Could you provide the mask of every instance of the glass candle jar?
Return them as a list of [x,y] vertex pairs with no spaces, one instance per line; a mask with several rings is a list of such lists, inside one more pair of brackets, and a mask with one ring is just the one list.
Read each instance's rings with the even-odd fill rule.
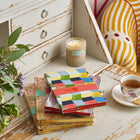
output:
[[79,38],[71,38],[67,40],[66,43],[66,60],[68,65],[74,67],[78,67],[83,65],[84,63],[85,65],[86,57],[86,44],[87,44],[85,39]]

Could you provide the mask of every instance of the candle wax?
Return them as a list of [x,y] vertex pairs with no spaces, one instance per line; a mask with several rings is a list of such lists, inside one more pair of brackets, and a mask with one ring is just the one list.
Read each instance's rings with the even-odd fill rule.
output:
[[86,55],[86,41],[84,39],[80,38],[71,38],[67,40],[66,43],[66,52],[67,64],[71,66],[76,67],[83,65],[85,63]]

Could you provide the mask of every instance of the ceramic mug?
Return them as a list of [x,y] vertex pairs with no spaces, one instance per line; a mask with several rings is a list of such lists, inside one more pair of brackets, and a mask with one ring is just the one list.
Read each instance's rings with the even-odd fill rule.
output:
[[138,98],[140,98],[140,77],[139,77],[135,75],[127,75],[122,77],[120,82],[121,84],[121,90],[124,95],[125,95],[125,99],[130,102],[131,102],[137,99]]

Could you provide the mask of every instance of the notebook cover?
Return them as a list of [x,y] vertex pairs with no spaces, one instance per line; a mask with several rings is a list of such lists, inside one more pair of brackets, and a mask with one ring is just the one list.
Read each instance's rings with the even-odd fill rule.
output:
[[54,94],[59,105],[62,111],[62,113],[69,113],[77,110],[90,108],[103,105],[106,105],[107,101],[106,100],[99,90],[97,86],[84,68],[79,68],[81,69],[76,69],[64,71],[60,71],[56,72],[46,73],[45,76],[53,93]]
[[[91,122],[89,123],[83,123],[79,122],[81,123],[71,123],[63,124],[63,123],[59,125],[51,124],[46,126],[43,124],[45,126],[37,125],[36,125],[38,132],[38,134],[44,134],[56,131],[65,130],[67,129],[85,126],[93,124]],[[33,118],[35,125],[37,120],[36,113],[36,107],[35,92],[35,84],[28,84],[30,85],[26,85],[25,88],[25,92],[24,96],[26,100],[31,113],[31,115]],[[40,89],[45,89],[42,87],[44,86],[40,87]],[[67,127],[66,128],[63,126],[67,125]],[[40,77],[36,79],[42,78]],[[40,79],[39,81],[41,81]]]
[[93,115],[90,117],[86,116],[82,116],[67,114],[64,115],[60,114],[46,113],[44,113],[44,107],[43,107],[45,103],[46,99],[45,96],[36,96],[36,103],[37,119],[38,125],[50,124],[54,123],[55,124],[67,123],[65,124],[70,123],[82,122],[80,123],[87,122],[92,123],[93,121]]
[[[40,89],[40,93],[38,93],[36,90],[36,97],[37,95],[37,94],[41,94],[45,96],[45,93],[43,93],[43,90],[46,90],[46,101],[47,101],[49,102],[45,102],[49,104],[45,105],[45,113],[57,113],[55,114],[61,113],[61,110],[58,104],[55,99],[55,98],[51,92],[51,96],[50,93],[50,89],[51,88],[47,87],[46,79],[44,77],[40,76],[39,77],[35,76],[34,79],[35,86],[36,86],[39,91]],[[91,109],[87,109],[85,110],[81,110],[72,112],[72,114],[83,115],[91,116],[93,114],[93,110]],[[42,89],[42,93],[41,91]]]
[[[41,126],[42,125],[36,125],[37,130],[38,134],[45,134],[57,131],[63,130],[67,130],[73,128],[81,127],[85,126],[92,125],[92,123],[68,123],[66,124],[57,125],[53,124],[48,125],[48,123],[45,127],[45,125]],[[35,106],[36,108],[35,104],[36,104],[35,100],[36,102],[35,97],[35,85],[33,84],[28,84],[30,85],[26,85],[25,88],[24,96],[26,100],[31,113],[31,115],[33,118],[34,123],[36,124],[37,119],[36,116],[36,111]]]
[[74,124],[76,125],[71,124],[67,125],[68,124],[64,125],[66,124],[62,125],[50,125],[52,126],[48,128],[48,126],[40,126],[42,127],[38,126],[37,125],[38,133],[39,134],[46,134],[58,131],[67,130],[81,127],[88,126],[92,125],[92,123],[87,123],[89,124],[85,123],[80,123],[78,124]]
[[[46,101],[45,90],[41,90],[45,87],[41,88],[39,83],[38,85],[37,82],[35,82],[36,84],[36,89],[35,93],[36,97],[36,103],[37,119],[37,124],[40,125],[48,124],[52,123],[59,124],[65,122],[63,123],[79,122],[87,122],[92,123],[93,121],[93,115],[90,117],[84,116],[80,116],[70,115],[54,114],[44,113],[45,110],[43,106],[44,106]],[[38,77],[36,77],[35,81],[39,81],[41,80],[38,80]],[[42,83],[41,85],[43,85]]]
[[[51,112],[52,109],[52,113],[58,113],[58,114],[62,113],[61,109],[55,98],[54,94],[51,92],[50,93],[47,100],[46,99],[45,108],[45,112],[48,113],[46,112]],[[83,115],[90,116],[93,114],[93,109],[91,108],[88,109],[78,110],[71,112],[71,114],[79,115]]]

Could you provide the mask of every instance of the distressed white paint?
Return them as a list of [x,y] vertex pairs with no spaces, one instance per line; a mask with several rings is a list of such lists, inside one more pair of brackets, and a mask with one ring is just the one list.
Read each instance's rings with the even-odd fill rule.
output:
[[[134,108],[128,107],[121,105],[112,99],[111,94],[111,90],[113,86],[119,83],[119,78],[125,74],[129,74],[130,71],[123,69],[118,69],[121,67],[115,67],[112,69],[106,69],[100,74],[101,78],[101,82],[100,89],[102,91],[108,102],[106,106],[94,108],[95,122],[92,126],[79,128],[80,129],[75,129],[64,132],[62,131],[45,135],[35,135],[35,132],[30,131],[30,133],[27,131],[33,126],[32,122],[27,128],[21,129],[22,125],[20,119],[16,119],[14,124],[11,123],[7,130],[3,135],[7,137],[11,139],[19,138],[19,139],[26,135],[28,137],[27,139],[37,140],[37,139],[41,140],[50,139],[73,140],[86,140],[84,139],[93,140],[104,140],[102,139],[111,140],[117,140],[140,139],[140,118],[139,120],[140,112],[140,108]],[[90,5],[89,5],[87,0],[85,0],[87,9],[85,9],[84,3],[81,4],[81,0],[73,0],[80,2],[80,4],[77,3],[76,8],[80,5],[81,10],[78,10],[77,16],[81,11],[83,9],[88,10],[86,11],[90,13],[83,13],[86,15],[80,15],[80,16],[86,20],[83,22],[75,21],[79,24],[86,24],[85,28],[79,33],[84,35],[86,32],[86,36],[89,38],[90,44],[87,49],[88,49],[87,59],[84,67],[91,73],[109,65],[110,65],[111,61],[110,55],[108,55],[107,48],[100,33],[99,29],[94,18],[93,14],[90,9]],[[39,64],[46,62],[41,59],[41,55],[44,50],[49,52],[49,55],[46,61],[47,61],[53,57],[58,52],[64,49],[64,45],[65,39],[70,37],[70,33],[64,37],[63,36],[64,34],[60,36],[49,42],[46,42],[46,45],[44,44],[23,57],[23,61],[29,65],[19,64],[18,65],[22,71],[22,68],[24,72],[28,72],[35,67],[38,67],[37,71],[30,74],[25,78],[25,83],[29,83],[33,82],[33,77],[36,75],[42,75],[46,72],[50,72],[60,70],[73,69],[67,65],[65,59],[65,55],[58,58],[54,61],[48,64],[48,63],[41,68]],[[22,106],[22,111],[27,106],[22,99],[17,98],[13,101]],[[10,131],[15,127],[20,125],[21,127],[12,133]],[[19,10],[20,12],[23,8],[21,6],[21,10],[12,8],[10,8],[14,10],[12,14]],[[25,110],[24,114],[28,116],[29,112]],[[26,123],[25,118],[21,121],[25,121],[23,124]],[[41,3],[45,2],[42,0],[40,0],[40,4]],[[10,13],[7,13],[8,17],[10,17]],[[91,50],[91,56],[88,55]],[[94,55],[95,53],[100,56]],[[59,28],[58,24],[56,28]],[[60,48],[57,50],[54,48]],[[9,98],[9,95],[6,96]],[[57,38],[58,40],[55,42]],[[53,40],[54,42],[51,44]],[[58,44],[62,44],[59,46]],[[4,18],[7,19],[7,17]],[[90,34],[87,33],[90,32]]]
[[[45,4],[46,4],[46,0],[25,0],[21,0],[18,2],[14,0],[9,3],[13,3],[13,4],[6,3],[6,1],[1,0],[1,3],[3,3],[7,6],[4,7],[6,8],[0,9],[0,23],[4,22],[5,21],[9,20],[13,18],[26,12],[31,10],[32,9],[37,8]],[[47,0],[49,2],[52,0]]]
[[[15,30],[17,27],[22,26],[22,31],[26,30],[37,25],[42,23],[45,22],[51,18],[58,16],[58,15],[71,9],[71,7],[72,3],[71,5],[72,0],[52,0],[50,1],[46,1],[46,4],[44,4],[41,6],[35,9],[31,9],[31,10],[24,13],[23,14],[16,17],[12,19],[12,30]],[[42,18],[41,15],[43,11],[44,10],[49,13],[48,14],[45,18]]]
[[[119,66],[117,66],[110,69],[106,68],[105,70],[100,73],[101,79],[100,89],[103,93],[108,102],[106,106],[98,107],[94,108],[93,110],[95,118],[94,119],[95,123],[91,126],[87,127],[82,127],[77,129],[73,129],[65,132],[61,131],[62,132],[50,133],[51,134],[37,136],[37,135],[32,138],[34,140],[38,139],[43,140],[43,138],[53,139],[54,138],[62,140],[84,140],[88,138],[88,140],[128,140],[130,139],[135,140],[135,138],[139,139],[140,121],[140,117],[139,119],[140,113],[140,108],[128,107],[120,104],[113,100],[111,96],[111,91],[114,85],[118,84],[121,77],[125,74],[130,74],[130,71],[126,69],[121,68],[121,70]],[[46,72],[50,72],[58,70],[66,70],[71,69],[73,68],[66,65],[65,56],[62,56],[50,63],[33,73],[32,73],[25,78],[25,83],[33,82],[33,79],[34,75],[42,75]],[[81,67],[85,67],[88,70],[91,75],[93,71],[94,71],[98,69],[98,67],[105,66],[106,64],[96,59],[92,59],[92,57],[87,57],[87,59],[86,64]]]
[[[46,23],[41,24],[41,26],[38,26],[35,28],[21,34],[19,39],[18,39],[16,43],[18,44],[18,43],[22,44],[20,43],[27,44],[33,44],[34,46],[38,45],[55,37],[62,33],[71,29],[71,14],[70,12],[68,13],[58,16],[54,19]],[[43,30],[48,33],[47,34],[46,37],[42,39],[40,36]]]
[[2,1],[2,0],[0,2],[1,3],[0,6],[0,10],[6,9],[10,7],[12,5],[16,5],[24,0],[6,0]]
[[[63,34],[54,39],[43,44],[37,49],[36,49],[32,51],[31,52],[24,56],[20,59],[23,63],[19,62],[21,61],[16,61],[15,63],[18,70],[23,73],[26,74],[33,71],[36,67],[36,69],[40,67],[40,66],[44,64],[46,65],[50,59],[54,58],[59,55],[65,51],[65,43],[66,39],[70,38],[71,36],[71,32],[67,32]],[[42,59],[42,55],[44,51],[48,52],[48,55],[46,59]]]
[[86,39],[88,45],[87,49],[87,53],[92,56],[107,63],[108,63],[112,64],[113,62],[107,47],[103,37],[100,31],[100,29],[94,16],[89,2],[87,1],[89,0],[73,0],[73,36],[78,36],[83,38]]

